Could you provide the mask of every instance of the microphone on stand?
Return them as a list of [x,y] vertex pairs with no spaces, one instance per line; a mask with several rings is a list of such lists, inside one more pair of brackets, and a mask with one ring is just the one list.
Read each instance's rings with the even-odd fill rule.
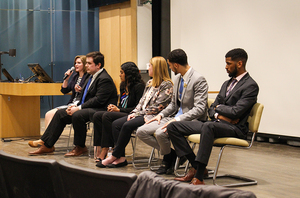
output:
[[[75,67],[71,67],[70,71],[71,69],[71,74],[75,69]],[[63,81],[64,80],[70,75],[66,75],[63,77]]]

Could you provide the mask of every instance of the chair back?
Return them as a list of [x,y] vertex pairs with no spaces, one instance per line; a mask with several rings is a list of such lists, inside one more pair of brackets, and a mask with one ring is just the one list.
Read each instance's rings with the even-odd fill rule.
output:
[[137,178],[136,174],[130,173],[111,172],[107,171],[102,171],[91,169],[81,167],[70,164],[62,160],[63,161],[59,161],[61,175],[63,181],[63,185],[68,198],[86,197],[90,198],[97,197],[106,198],[116,197],[121,198],[126,196],[129,190],[136,179]]
[[252,109],[248,118],[249,127],[249,131],[253,132],[254,133],[258,132],[258,130],[262,114],[264,107],[265,106],[259,103],[256,103],[252,108]]
[[213,103],[215,99],[208,98],[207,105],[208,103],[208,107],[209,109],[212,103]]
[[0,165],[0,197],[3,198],[9,198],[7,192],[6,185],[3,175],[1,167],[1,162]]
[[8,197],[14,197],[19,198],[28,197],[33,197],[54,198],[65,197],[64,191],[62,185],[62,181],[60,175],[58,163],[54,160],[34,159],[27,158],[13,155],[5,153],[4,151],[0,151],[0,160],[1,168],[3,176],[6,186]]

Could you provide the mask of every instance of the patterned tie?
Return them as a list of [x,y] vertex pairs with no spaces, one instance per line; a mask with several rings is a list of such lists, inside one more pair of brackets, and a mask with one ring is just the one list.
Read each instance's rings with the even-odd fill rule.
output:
[[90,82],[91,84],[92,77],[93,76],[91,76],[85,88],[83,97],[82,98],[80,105],[82,105],[84,103],[87,93],[87,92],[89,88]]
[[234,84],[238,81],[234,78],[231,83],[229,88],[226,93],[226,96],[228,96],[232,89],[234,85]]

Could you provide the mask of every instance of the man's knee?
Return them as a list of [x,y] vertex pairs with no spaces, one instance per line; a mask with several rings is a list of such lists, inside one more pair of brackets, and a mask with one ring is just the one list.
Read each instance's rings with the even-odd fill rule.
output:
[[158,139],[164,139],[168,138],[168,134],[164,131],[165,130],[160,128],[155,131],[155,135],[156,139],[160,140]]
[[203,124],[201,131],[201,136],[204,138],[208,137],[206,136],[213,137],[214,135],[214,123],[210,122],[207,122]]

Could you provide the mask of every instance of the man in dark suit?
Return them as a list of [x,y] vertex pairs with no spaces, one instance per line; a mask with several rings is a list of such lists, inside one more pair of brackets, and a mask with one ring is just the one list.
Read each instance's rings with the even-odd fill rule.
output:
[[[203,179],[209,159],[215,138],[230,137],[246,138],[248,127],[247,119],[254,104],[256,103],[259,90],[257,83],[250,77],[245,68],[248,57],[247,53],[242,49],[234,49],[225,54],[226,62],[226,69],[231,79],[224,82],[218,95],[214,102],[208,110],[209,115],[212,121],[202,122],[197,121],[187,122],[173,122],[168,125],[167,130],[176,152],[179,157],[186,156],[192,166],[186,176],[174,179],[178,181],[192,181],[191,184],[195,185],[204,184]],[[193,134],[201,134],[199,148],[197,155],[196,157],[185,138],[185,136]]]
[[83,154],[87,152],[87,148],[85,145],[87,128],[86,127],[86,122],[91,121],[95,112],[101,110],[106,110],[108,104],[117,104],[117,91],[114,82],[110,76],[103,67],[104,67],[104,56],[99,52],[91,52],[86,55],[86,65],[87,71],[91,76],[84,86],[81,95],[81,99],[78,106],[70,106],[66,109],[62,109],[57,111],[42,137],[41,136],[41,140],[45,143],[37,150],[29,153],[31,155],[35,155],[51,153],[55,150],[54,145],[59,138],[64,129],[67,124],[73,124],[74,132],[74,142],[75,148],[64,156],[78,156]]

